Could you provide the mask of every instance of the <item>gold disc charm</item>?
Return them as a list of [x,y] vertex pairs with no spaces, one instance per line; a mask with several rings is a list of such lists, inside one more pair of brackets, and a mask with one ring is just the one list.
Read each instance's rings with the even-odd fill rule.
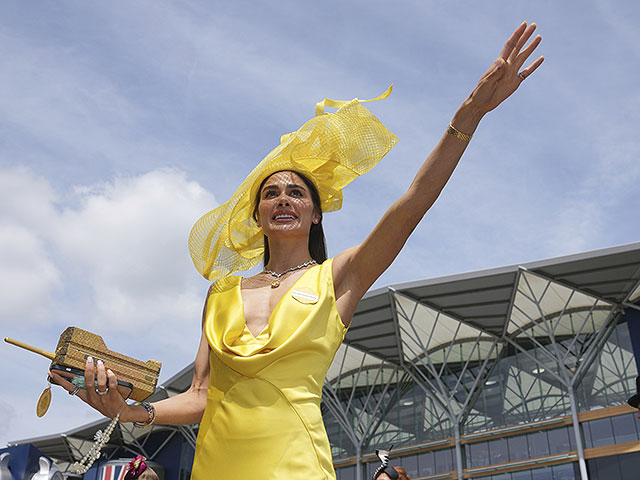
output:
[[278,288],[280,285],[280,281],[278,280],[273,280],[271,283],[271,288]]
[[51,402],[51,384],[49,384],[47,388],[44,389],[38,400],[36,407],[36,413],[38,417],[43,417],[48,410]]

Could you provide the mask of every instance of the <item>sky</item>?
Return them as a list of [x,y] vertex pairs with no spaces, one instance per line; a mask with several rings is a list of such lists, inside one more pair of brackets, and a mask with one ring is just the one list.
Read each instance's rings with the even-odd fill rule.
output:
[[[70,324],[100,334],[111,349],[144,360],[162,360],[161,384],[193,361],[200,336],[201,309],[208,284],[194,269],[187,250],[188,231],[197,218],[225,201],[256,164],[278,143],[281,135],[295,130],[313,115],[315,102],[324,99],[374,98],[393,83],[394,93],[387,100],[366,104],[401,140],[374,170],[346,187],[343,210],[324,216],[330,257],[362,241],[387,209],[406,190],[418,168],[443,133],[456,110],[500,52],[510,33],[524,20],[536,22],[543,40],[538,52],[546,61],[505,104],[484,118],[453,177],[395,262],[373,287],[532,261],[639,241],[640,126],[640,30],[633,20],[640,17],[640,4],[634,0],[445,2],[428,0],[368,1],[134,1],[90,2],[6,0],[0,6],[0,333],[52,351],[61,332]],[[4,343],[0,345],[0,443],[59,433],[101,417],[57,386],[49,412],[41,420],[35,416],[35,402],[46,385],[48,360]]]

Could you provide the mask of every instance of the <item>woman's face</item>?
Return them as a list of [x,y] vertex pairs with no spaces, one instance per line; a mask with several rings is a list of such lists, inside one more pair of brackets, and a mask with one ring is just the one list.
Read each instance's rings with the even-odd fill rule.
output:
[[309,189],[304,182],[295,172],[283,171],[271,175],[264,183],[260,192],[258,208],[258,223],[267,237],[272,238],[282,235],[308,237],[312,223],[317,223],[321,217],[314,207]]

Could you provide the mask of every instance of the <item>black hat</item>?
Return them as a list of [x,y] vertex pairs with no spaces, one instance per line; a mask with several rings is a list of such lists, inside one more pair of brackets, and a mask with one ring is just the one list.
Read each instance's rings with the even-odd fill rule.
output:
[[640,408],[640,376],[639,376],[637,377],[636,378],[636,394],[629,398],[627,402],[629,405],[635,408]]
[[397,471],[392,467],[388,466],[381,469],[382,470],[378,469],[374,475],[374,479],[376,479],[383,473],[390,477],[389,478],[393,480],[397,480],[399,479],[399,475]]

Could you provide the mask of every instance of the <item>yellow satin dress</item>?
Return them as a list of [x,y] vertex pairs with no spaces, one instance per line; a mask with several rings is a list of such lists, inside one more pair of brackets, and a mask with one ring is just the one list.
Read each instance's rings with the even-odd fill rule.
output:
[[275,307],[263,332],[255,338],[246,326],[241,294],[241,276],[226,277],[215,284],[206,304],[205,332],[211,351],[207,405],[200,425],[192,474],[192,480],[256,480],[260,479],[315,480],[335,479],[330,447],[320,411],[322,388],[327,371],[346,332],[337,310],[332,277],[332,259],[306,270]]

